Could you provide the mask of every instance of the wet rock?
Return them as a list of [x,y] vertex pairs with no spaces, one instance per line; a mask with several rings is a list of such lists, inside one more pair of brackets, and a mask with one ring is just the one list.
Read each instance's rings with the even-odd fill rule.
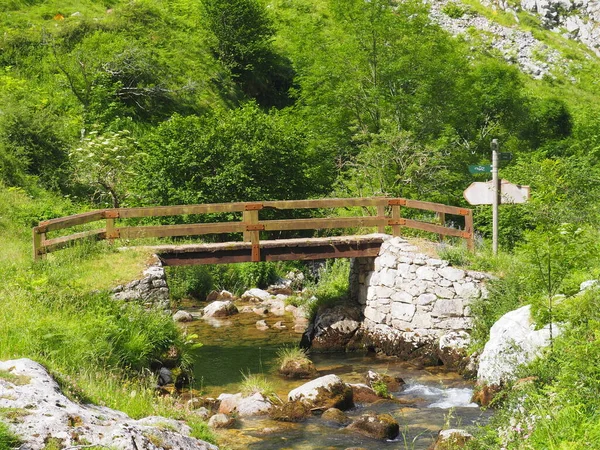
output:
[[241,297],[242,300],[252,302],[256,302],[258,303],[263,302],[271,298],[271,294],[263,289],[253,288],[243,293]]
[[222,394],[216,399],[221,401],[218,412],[221,413],[230,415],[234,414],[240,417],[245,417],[268,414],[273,405],[269,400],[265,399],[263,395],[257,392],[249,396],[245,397],[240,393],[236,394]]
[[334,351],[345,350],[346,346],[354,336],[361,323],[361,313],[359,309],[341,305],[328,309],[319,312],[314,322],[314,333],[312,337],[311,348],[318,350]]
[[367,382],[372,388],[375,384],[383,382],[387,387],[388,392],[395,392],[400,391],[405,384],[405,381],[400,377],[393,377],[389,375],[385,374],[381,374],[373,371],[368,371],[365,378]]
[[173,320],[176,322],[189,322],[194,320],[194,317],[189,312],[182,310],[178,310],[173,316]]
[[171,371],[165,367],[162,367],[159,371],[157,382],[158,387],[159,386],[164,386],[173,383],[173,377]]
[[438,348],[438,356],[444,365],[450,370],[457,370],[462,373],[469,362],[469,358],[467,351],[471,341],[470,335],[464,331],[452,331],[440,337]]
[[298,379],[311,378],[317,375],[317,371],[312,361],[307,358],[299,358],[297,359],[288,359],[282,363],[278,370],[280,374],[288,378],[294,379]]
[[272,295],[282,295],[289,296],[293,294],[293,290],[288,286],[282,285],[272,285],[267,288],[267,292],[271,294]]
[[306,404],[300,401],[290,401],[280,406],[272,408],[268,416],[274,420],[286,422],[298,422],[302,421],[311,415],[310,407]]
[[344,412],[339,409],[335,408],[330,408],[322,413],[321,418],[326,421],[341,425],[346,425],[350,423],[350,419],[348,417]]
[[370,438],[381,440],[394,440],[399,434],[399,425],[395,419],[389,414],[383,414],[377,415],[370,413],[362,416],[351,423],[347,428],[348,430],[359,433]]
[[0,408],[8,408],[18,410],[26,409],[28,414],[21,417],[19,421],[11,424],[11,429],[26,441],[20,448],[34,450],[47,448],[47,442],[55,442],[62,448],[79,448],[83,441],[86,447],[113,448],[128,450],[156,448],[152,442],[160,440],[165,448],[188,450],[217,450],[217,446],[189,437],[190,428],[182,422],[162,417],[149,417],[139,420],[134,420],[122,412],[103,407],[88,404],[84,405],[73,402],[62,394],[59,386],[42,365],[28,359],[0,362],[0,370],[12,372],[19,380],[16,384],[5,378],[0,384]]
[[436,441],[430,450],[456,450],[465,447],[467,442],[473,439],[473,436],[464,430],[460,429],[449,429],[445,430],[441,430],[439,433]]
[[218,413],[211,417],[208,422],[208,426],[212,428],[231,428],[235,423],[235,419],[226,415],[227,414]]
[[377,396],[375,391],[369,386],[365,384],[350,384],[353,392],[353,401],[357,404],[373,403],[381,398]]
[[201,407],[194,409],[193,410],[193,414],[201,419],[207,421],[210,416],[210,412],[206,407],[202,406]]
[[252,308],[252,312],[258,315],[266,315],[269,313],[269,309],[265,306],[261,306],[263,305],[259,306],[254,308]]
[[225,317],[233,315],[239,312],[237,308],[232,301],[229,300],[225,301],[215,301],[211,303],[204,308],[204,317],[214,317],[216,318],[221,317]]
[[267,330],[269,327],[265,320],[260,320],[256,322],[256,328],[262,331]]
[[331,374],[313,380],[289,392],[288,397],[288,401],[299,401],[307,405],[312,409],[316,408],[325,409],[335,407],[344,410],[353,407],[352,391],[351,387],[343,382],[338,376]]
[[274,328],[281,329],[285,329],[288,327],[282,322],[284,321],[277,321],[273,326]]

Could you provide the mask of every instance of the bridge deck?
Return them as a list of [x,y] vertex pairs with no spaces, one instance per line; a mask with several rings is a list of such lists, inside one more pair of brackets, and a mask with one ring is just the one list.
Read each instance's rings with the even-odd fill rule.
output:
[[[304,238],[260,241],[260,261],[306,260],[361,257],[377,257],[381,245],[388,235],[383,234],[369,234],[371,235],[315,238]],[[180,245],[163,245],[147,247],[157,254],[163,263],[170,266],[234,263],[247,262],[252,262],[252,242],[228,242],[226,243],[192,244]]]

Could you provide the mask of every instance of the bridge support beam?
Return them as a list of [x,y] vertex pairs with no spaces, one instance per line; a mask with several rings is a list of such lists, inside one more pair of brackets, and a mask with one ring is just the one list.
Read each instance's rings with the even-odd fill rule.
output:
[[[313,260],[339,258],[374,258],[379,252],[384,236],[375,234],[363,236],[291,239],[272,241],[260,241],[260,261]],[[257,257],[251,242],[228,242],[230,243],[196,244],[176,246],[172,245],[156,246],[151,248],[159,257],[164,265],[173,266],[252,262]]]

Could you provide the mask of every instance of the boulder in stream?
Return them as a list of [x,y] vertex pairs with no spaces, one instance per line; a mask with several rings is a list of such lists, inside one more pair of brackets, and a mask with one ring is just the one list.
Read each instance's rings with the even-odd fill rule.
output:
[[432,447],[432,450],[454,450],[459,449],[465,447],[466,443],[474,437],[463,429],[448,429],[446,430],[441,430],[439,433],[436,441]]
[[321,417],[323,420],[334,423],[340,425],[346,425],[351,422],[348,416],[344,412],[339,409],[335,408],[330,408],[323,412]]
[[361,313],[359,309],[350,307],[343,305],[339,305],[332,308],[320,311],[315,319],[314,324],[311,346],[314,350],[333,351],[343,351],[359,329],[361,324]]
[[223,413],[219,413],[214,415],[210,418],[208,422],[208,426],[212,428],[228,428],[232,427],[235,423],[235,419]]
[[353,407],[352,388],[335,375],[331,374],[316,379],[304,384],[289,392],[288,397],[288,401],[299,401],[307,405],[312,409],[320,409],[325,410],[333,407],[345,410]]
[[184,310],[178,310],[173,316],[173,320],[176,322],[189,322],[194,320],[194,317],[188,312]]
[[260,393],[257,392],[249,396],[244,397],[241,393],[235,394],[222,394],[217,398],[221,401],[218,412],[225,414],[237,414],[238,417],[247,417],[268,414],[273,406],[271,402]]
[[275,407],[270,411],[269,415],[271,419],[284,422],[300,422],[307,418],[311,413],[309,406],[300,401],[291,401],[283,404],[283,405]]
[[382,440],[394,440],[399,434],[399,423],[389,414],[381,414],[377,415],[370,413],[368,413],[353,421],[347,428],[348,430],[359,433],[370,438]]
[[381,383],[385,384],[388,392],[395,392],[400,391],[405,384],[405,381],[400,377],[394,377],[386,374],[382,374],[369,370],[366,375],[366,380],[369,385],[374,389],[377,384]]
[[225,317],[233,315],[239,312],[237,308],[232,301],[228,300],[224,301],[215,301],[211,303],[204,308],[204,317]]

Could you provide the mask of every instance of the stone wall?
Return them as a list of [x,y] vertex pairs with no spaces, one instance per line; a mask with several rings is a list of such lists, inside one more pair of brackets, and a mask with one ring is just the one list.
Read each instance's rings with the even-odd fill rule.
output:
[[411,358],[434,354],[432,347],[442,336],[450,332],[471,330],[472,324],[469,305],[472,301],[488,293],[483,282],[491,276],[480,272],[467,271],[449,266],[447,261],[426,256],[405,240],[395,236],[384,242],[377,258],[372,261],[372,270],[360,270],[370,268],[367,261],[359,261],[354,264],[354,273],[351,278],[356,285],[351,289],[358,294],[356,298],[365,317],[360,331],[362,344],[390,354]]
[[116,300],[131,301],[136,301],[148,308],[170,309],[170,294],[166,279],[165,271],[157,257],[155,262],[143,272],[143,278],[131,282],[124,285],[120,285],[113,289],[113,296]]

